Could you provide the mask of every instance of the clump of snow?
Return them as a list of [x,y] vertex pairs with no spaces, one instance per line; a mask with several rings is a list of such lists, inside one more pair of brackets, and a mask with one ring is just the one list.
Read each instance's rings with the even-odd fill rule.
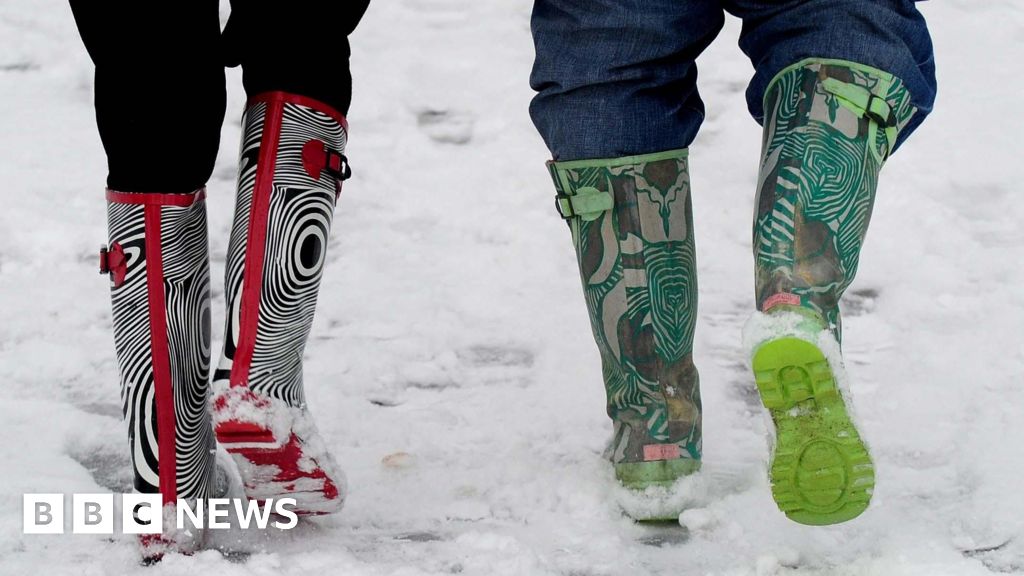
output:
[[276,443],[288,442],[295,418],[294,409],[281,400],[257,394],[245,386],[232,386],[226,381],[213,381],[211,388],[211,412],[214,425],[235,422],[255,425],[271,432]]
[[802,314],[791,311],[785,311],[770,313],[755,311],[749,317],[743,329],[742,336],[744,350],[748,351],[747,359],[752,358],[758,347],[768,341],[785,337],[795,337],[816,344],[820,338],[819,332],[827,332],[815,326]]
[[[310,412],[304,407],[300,408],[288,406],[287,411],[291,421],[290,431],[299,438],[302,444],[302,456],[299,461],[299,468],[308,472],[321,468],[330,478],[334,479],[340,492],[344,496],[347,492],[347,483],[345,475],[338,465],[323,439]],[[275,399],[271,400],[275,403],[284,403]]]
[[666,518],[670,517],[679,518],[681,513],[703,499],[706,493],[703,478],[698,474],[681,477],[672,486],[651,486],[641,491],[622,487],[616,490],[615,494],[617,503],[627,516],[633,518]]
[[691,533],[701,531],[706,531],[714,527],[716,521],[715,516],[706,509],[698,508],[691,508],[683,511],[679,517],[679,524],[688,529]]

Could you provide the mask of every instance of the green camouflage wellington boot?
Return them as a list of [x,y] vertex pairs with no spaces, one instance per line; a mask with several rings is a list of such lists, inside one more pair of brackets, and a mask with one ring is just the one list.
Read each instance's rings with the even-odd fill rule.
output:
[[[617,479],[628,488],[642,490],[652,486],[670,486],[678,479],[699,470],[701,453],[701,406],[697,371],[691,357],[697,305],[696,270],[687,153],[685,149],[633,157],[548,163],[557,191],[557,207],[570,226],[595,340],[600,350],[609,414],[614,424],[614,434],[606,454],[613,464]],[[679,511],[664,514],[674,520]],[[637,520],[654,520],[663,518],[645,517]]]
[[880,170],[896,142],[897,134],[915,112],[903,83],[889,73],[850,62],[814,59],[786,68],[773,79],[765,94],[764,136],[754,234],[757,307],[764,314],[756,314],[746,330],[756,384],[775,425],[775,441],[770,473],[773,496],[780,509],[793,521],[813,525],[835,524],[855,518],[867,508],[875,482],[873,463],[851,417],[839,344],[841,336],[839,300],[854,278],[873,205]]

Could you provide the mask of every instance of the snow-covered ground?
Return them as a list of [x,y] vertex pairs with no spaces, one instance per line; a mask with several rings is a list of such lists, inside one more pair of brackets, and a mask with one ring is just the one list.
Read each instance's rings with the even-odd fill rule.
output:
[[[740,330],[752,304],[752,257],[748,248],[760,130],[745,113],[742,93],[751,68],[734,44],[740,27],[734,19],[701,61],[701,84],[710,115],[691,155],[702,293],[696,355],[705,386],[705,472],[690,483],[693,510],[682,516],[687,529],[639,527],[620,515],[612,473],[598,455],[609,432],[596,349],[592,343],[567,230],[553,211],[545,150],[528,119],[529,0],[376,0],[353,38],[355,89],[349,155],[356,170],[339,207],[318,316],[307,352],[307,391],[321,428],[349,475],[352,491],[344,514],[277,535],[216,534],[213,541],[232,555],[213,550],[139,569],[132,537],[24,536],[20,527],[23,492],[120,492],[129,481],[105,278],[96,275],[95,250],[105,237],[104,161],[91,110],[91,67],[66,4],[58,0],[4,0],[0,10],[0,575],[324,574],[413,576],[422,574],[603,576],[632,574],[966,576],[999,572],[1024,574],[1024,253],[1020,81],[1024,7],[1019,0],[944,0],[921,4],[933,27],[941,87],[936,113],[886,168],[861,273],[847,303],[846,352],[858,409],[879,468],[874,506],[861,518],[839,527],[811,528],[790,523],[773,507],[764,470],[763,419],[740,352]],[[216,310],[223,306],[222,277],[232,202],[242,97],[238,72],[233,70],[222,154],[209,188]]]

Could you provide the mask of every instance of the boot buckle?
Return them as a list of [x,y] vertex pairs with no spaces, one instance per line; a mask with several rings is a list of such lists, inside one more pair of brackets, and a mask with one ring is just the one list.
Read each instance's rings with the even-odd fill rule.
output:
[[579,217],[584,221],[593,221],[600,217],[603,213],[611,210],[614,206],[614,200],[611,194],[592,187],[581,187],[573,195],[557,194],[555,201],[556,210],[563,219],[568,220],[575,217]]
[[100,274],[109,274],[115,288],[119,288],[125,283],[127,272],[127,259],[121,245],[115,242],[109,248],[105,245],[101,245],[99,253],[99,270]]
[[349,179],[352,173],[347,157],[342,153],[330,148],[323,141],[316,139],[311,139],[303,146],[302,155],[303,166],[308,175],[315,180],[319,180],[323,171],[333,176],[340,182]]
[[865,111],[865,115],[870,119],[874,121],[880,126],[884,128],[892,128],[898,126],[898,121],[895,112],[885,99],[880,97],[873,93],[870,93]]

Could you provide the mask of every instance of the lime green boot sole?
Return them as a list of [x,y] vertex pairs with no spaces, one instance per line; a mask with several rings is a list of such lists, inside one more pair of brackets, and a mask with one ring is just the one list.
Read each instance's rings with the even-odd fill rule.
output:
[[764,405],[770,412],[776,431],[776,443],[770,470],[773,497],[779,508],[793,521],[808,525],[827,525],[841,523],[857,517],[868,507],[875,481],[874,467],[866,446],[858,434],[826,357],[816,345],[798,338],[784,337],[762,344],[755,353],[752,362],[757,387]]

